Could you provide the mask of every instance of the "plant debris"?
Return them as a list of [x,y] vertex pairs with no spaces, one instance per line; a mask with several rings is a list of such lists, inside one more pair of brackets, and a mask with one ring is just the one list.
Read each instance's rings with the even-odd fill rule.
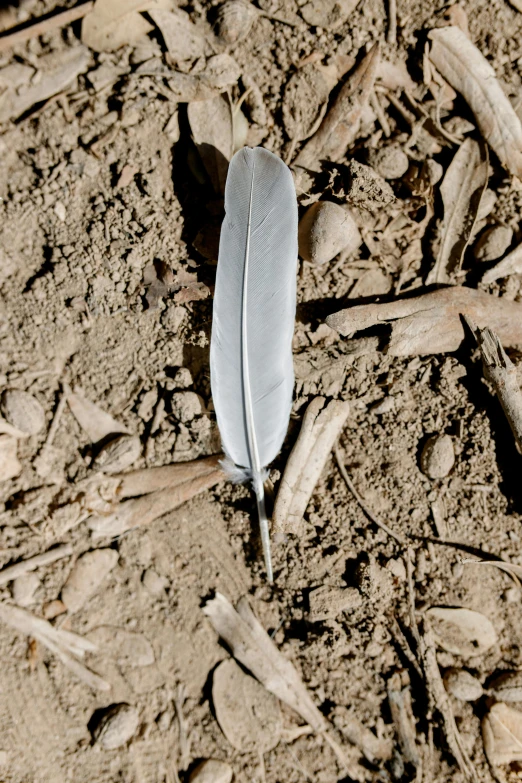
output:
[[490,325],[505,346],[522,346],[522,304],[502,300],[473,289],[455,286],[417,296],[384,303],[361,305],[342,310],[327,317],[326,323],[345,337],[387,322],[391,325],[391,334],[386,343],[386,351],[392,356],[412,356],[442,353],[457,350],[464,340],[465,332],[461,316],[467,316],[477,324]]

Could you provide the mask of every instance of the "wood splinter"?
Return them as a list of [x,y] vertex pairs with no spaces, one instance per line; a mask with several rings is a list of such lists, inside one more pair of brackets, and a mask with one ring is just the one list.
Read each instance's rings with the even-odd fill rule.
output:
[[484,373],[485,378],[491,383],[501,404],[514,436],[518,450],[522,455],[522,391],[518,381],[516,368],[506,353],[496,333],[488,327],[483,328],[477,327],[471,319],[465,318],[476,340],[482,356]]

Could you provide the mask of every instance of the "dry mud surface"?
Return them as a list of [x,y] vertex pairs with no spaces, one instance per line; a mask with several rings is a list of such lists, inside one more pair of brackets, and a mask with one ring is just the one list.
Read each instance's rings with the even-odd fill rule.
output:
[[[395,357],[370,333],[346,339],[325,324],[325,317],[347,305],[386,300],[410,291],[420,294],[440,247],[443,206],[435,175],[428,187],[418,172],[430,162],[446,170],[466,133],[479,140],[472,112],[457,92],[441,105],[429,90],[423,53],[429,30],[447,22],[444,4],[427,0],[398,0],[396,43],[386,43],[391,1],[259,0],[249,35],[228,45],[219,39],[218,3],[196,0],[182,8],[213,45],[200,57],[178,64],[157,29],[109,53],[82,46],[80,21],[0,52],[0,84],[41,84],[43,59],[78,51],[84,59],[76,77],[15,117],[0,103],[0,382],[2,389],[29,392],[42,407],[44,419],[27,438],[2,434],[6,465],[0,486],[0,566],[6,567],[65,544],[68,555],[0,586],[2,606],[15,606],[93,644],[79,660],[111,690],[90,685],[37,635],[0,617],[0,780],[6,783],[170,783],[181,780],[275,783],[375,781],[519,780],[522,719],[511,716],[507,760],[493,770],[486,759],[481,724],[496,700],[516,711],[519,702],[485,693],[497,675],[522,669],[522,592],[506,572],[461,561],[493,557],[521,565],[522,459],[498,401],[484,380],[478,349],[469,338],[454,352]],[[135,453],[125,470],[158,467],[219,454],[220,444],[211,398],[208,357],[218,236],[223,207],[219,190],[193,140],[197,123],[163,76],[137,72],[144,63],[198,75],[211,54],[231,53],[241,74],[228,88],[233,105],[250,89],[241,107],[249,132],[242,143],[261,144],[291,162],[319,119],[330,90],[380,40],[382,89],[366,107],[341,165],[353,160],[379,169],[378,154],[392,142],[406,153],[409,169],[355,198],[327,164],[300,196],[301,210],[321,196],[350,208],[363,237],[356,251],[321,265],[300,261],[295,339],[296,394],[287,440],[270,473],[276,490],[307,405],[316,396],[350,401],[350,411],[339,441],[339,454],[364,505],[398,536],[396,540],[369,520],[330,454],[298,529],[273,534],[275,585],[266,585],[250,488],[221,482],[157,519],[118,535],[95,535],[89,525],[88,483],[100,477],[94,443],[64,400],[71,389],[111,415],[134,441]],[[234,604],[245,595],[279,651],[293,663],[346,755],[344,765],[324,735],[305,729],[301,717],[236,670],[224,671],[220,700],[216,667],[230,656],[201,608],[218,590]],[[469,25],[469,37],[488,60],[516,110],[522,100],[522,13],[503,0],[464,2],[449,21]],[[488,184],[495,204],[478,228],[508,227],[510,249],[520,241],[521,186],[491,151]],[[493,626],[450,644],[451,631],[429,611],[434,607],[463,607],[483,614]],[[5,28],[66,8],[50,0],[37,0],[2,9]],[[432,662],[443,677],[453,668],[473,675],[469,702],[437,687]],[[474,258],[474,237],[452,282],[477,287],[486,263]],[[481,289],[511,302],[522,302],[522,274],[512,274]],[[429,437],[448,435],[450,452],[430,474],[421,456]],[[412,108],[412,100],[446,129],[429,134]],[[226,762],[206,776],[196,768],[204,758]],[[89,574],[77,569],[82,557],[96,553]],[[23,427],[42,412],[17,410]],[[455,729],[467,763],[456,760]],[[510,352],[522,383],[520,354]]]

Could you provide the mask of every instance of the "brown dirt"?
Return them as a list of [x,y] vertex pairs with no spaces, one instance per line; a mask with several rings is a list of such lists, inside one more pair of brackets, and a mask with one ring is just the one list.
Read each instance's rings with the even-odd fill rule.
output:
[[[88,636],[103,625],[141,633],[152,645],[155,661],[144,666],[115,661],[103,648],[87,664],[113,685],[110,694],[91,692],[50,652],[7,627],[0,627],[0,779],[6,783],[111,782],[160,783],[182,779],[205,757],[228,760],[238,782],[348,781],[329,745],[313,734],[279,744],[263,756],[234,749],[219,729],[211,698],[212,671],[227,654],[200,608],[217,589],[234,602],[245,593],[280,650],[293,661],[326,716],[342,725],[343,708],[396,748],[394,758],[370,764],[353,748],[367,781],[415,780],[415,771],[409,766],[400,778],[399,751],[387,697],[387,683],[395,672],[409,669],[419,745],[426,749],[433,730],[430,767],[423,780],[464,781],[448,747],[437,710],[430,719],[424,688],[391,636],[391,615],[410,636],[405,549],[371,523],[345,485],[332,457],[309,503],[301,534],[276,541],[274,548],[276,583],[272,589],[264,581],[251,493],[248,488],[223,483],[149,526],[112,541],[93,542],[85,522],[68,524],[67,511],[56,512],[63,488],[90,475],[91,450],[87,437],[66,408],[43,472],[34,468],[46,431],[19,442],[20,475],[0,485],[0,557],[3,566],[71,541],[76,556],[103,544],[117,550],[118,562],[96,594],[78,612],[51,620],[54,625]],[[0,127],[0,375],[2,387],[27,390],[40,401],[50,425],[65,383],[75,386],[142,439],[142,456],[132,467],[158,466],[219,452],[219,438],[211,405],[208,360],[212,298],[181,303],[168,291],[154,308],[147,307],[144,274],[148,265],[164,263],[176,273],[191,272],[212,289],[216,266],[194,249],[192,242],[203,227],[215,242],[222,205],[196,177],[205,174],[190,142],[185,106],[180,106],[181,139],[174,145],[164,129],[176,108],[152,77],[128,77],[147,41],[151,54],[161,55],[161,38],[153,35],[134,47],[92,56],[88,72],[61,96]],[[463,549],[442,544],[431,513],[434,502],[444,505],[448,539],[521,564],[521,459],[499,405],[484,384],[478,354],[469,343],[455,354],[398,360],[376,351],[349,353],[347,342],[323,324],[347,297],[366,298],[401,287],[418,288],[437,242],[436,221],[423,238],[424,261],[416,253],[405,275],[402,258],[416,237],[383,240],[381,231],[391,215],[416,213],[415,197],[393,182],[399,201],[376,214],[355,212],[370,241],[382,242],[372,255],[365,244],[358,256],[333,271],[304,264],[300,269],[295,343],[297,391],[287,442],[271,473],[276,483],[296,436],[304,407],[316,394],[352,400],[352,411],[340,441],[348,471],[366,504],[397,533],[411,537],[415,552],[414,587],[418,613],[433,605],[464,606],[485,613],[494,624],[500,641],[484,655],[465,660],[439,650],[439,668],[465,667],[484,683],[500,671],[522,668],[521,594],[504,573],[461,563]],[[399,0],[398,47],[385,45],[386,9],[381,0],[361,0],[346,22],[333,31],[308,26],[300,15],[301,0],[258,0],[262,11],[294,22],[294,27],[260,16],[247,39],[231,49],[242,70],[256,79],[269,116],[260,143],[285,157],[292,145],[282,125],[284,87],[302,60],[312,54],[357,56],[363,46],[381,39],[386,60],[407,61],[412,77],[420,83],[423,39],[444,5],[426,0]],[[522,83],[522,15],[503,0],[464,2],[472,37],[514,97]],[[125,746],[109,751],[92,740],[90,722],[96,710],[123,701],[139,710],[139,730]],[[458,725],[481,782],[492,780],[479,733],[486,702],[452,702]],[[521,188],[493,160],[490,184],[498,198],[489,221],[510,225],[520,241]],[[39,57],[77,45],[80,27],[76,24],[0,54],[0,68],[15,61],[37,66]],[[358,589],[364,599],[358,608],[313,623],[309,617],[309,592],[320,586]],[[431,480],[420,471],[419,456],[428,437],[439,432],[453,437],[455,466],[446,478]],[[37,571],[40,582],[28,609],[38,615],[59,595],[75,560],[67,558]],[[352,151],[362,163],[384,142],[374,115],[367,118]],[[171,411],[172,394],[187,388],[203,398],[202,412],[184,424]],[[491,285],[490,291],[522,302],[522,275]],[[212,19],[215,2],[197,1],[186,7],[195,22]],[[95,88],[89,75],[104,63],[118,74],[109,86]],[[180,738],[179,687],[183,688],[189,750]],[[35,0],[24,13],[38,17],[56,7],[52,0]],[[391,113],[391,135],[404,145],[410,131]],[[166,414],[154,434],[150,426],[158,399],[164,399]],[[129,185],[116,187],[125,164],[137,170]],[[284,728],[296,727],[299,718],[285,709]],[[445,167],[451,157],[447,147],[434,157]],[[368,562],[376,565],[369,583],[362,575]],[[1,599],[11,600],[12,585],[4,585]],[[454,114],[470,116],[458,99]],[[391,397],[381,413],[375,403]]]

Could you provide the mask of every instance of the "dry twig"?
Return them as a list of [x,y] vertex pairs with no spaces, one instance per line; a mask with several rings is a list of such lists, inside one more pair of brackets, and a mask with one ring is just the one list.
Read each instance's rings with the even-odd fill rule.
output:
[[488,327],[482,328],[477,328],[470,318],[465,318],[476,339],[483,359],[484,376],[493,386],[512,430],[518,449],[522,454],[522,391],[519,384],[516,369],[506,353],[498,337],[493,330]]
[[0,585],[3,585],[42,566],[48,565],[73,554],[73,550],[71,544],[67,544],[62,546],[56,547],[48,551],[14,564],[5,568],[0,571]]
[[405,538],[396,533],[383,522],[378,519],[365,504],[352,482],[344,465],[340,451],[338,446],[335,446],[334,451],[335,458],[342,476],[347,486],[366,515],[373,523],[401,544],[406,546],[407,542]]
[[479,779],[476,771],[468,755],[457,727],[449,697],[445,689],[437,661],[435,643],[427,619],[425,619],[423,625],[423,633],[421,638],[420,649],[422,655],[425,677],[431,709],[436,708],[442,716],[446,738],[448,745],[462,772],[468,780],[478,783]]
[[397,4],[396,0],[388,0],[388,26],[387,33],[386,37],[387,43],[393,46],[396,45],[397,39]]
[[16,45],[65,26],[82,18],[94,8],[94,0],[87,0],[89,1],[44,19],[38,20],[23,29],[18,30],[8,31],[0,37],[0,52],[6,51]]
[[411,298],[403,298],[389,302],[356,306],[342,310],[329,316],[326,320],[327,324],[345,336],[350,336],[358,331],[365,330],[376,325],[391,324],[391,336],[387,345],[387,353],[396,356],[410,356],[443,353],[457,350],[465,339],[465,331],[461,316],[467,315],[476,323],[484,326],[488,325],[496,331],[503,345],[513,347],[522,345],[522,304],[495,297],[470,288],[452,286]]
[[83,658],[86,652],[96,652],[97,646],[83,637],[65,630],[55,628],[47,620],[38,617],[23,609],[4,602],[0,604],[0,620],[21,633],[33,638],[56,654],[59,659],[80,679],[95,690],[106,691],[110,690],[110,684],[86,667],[78,658]]

